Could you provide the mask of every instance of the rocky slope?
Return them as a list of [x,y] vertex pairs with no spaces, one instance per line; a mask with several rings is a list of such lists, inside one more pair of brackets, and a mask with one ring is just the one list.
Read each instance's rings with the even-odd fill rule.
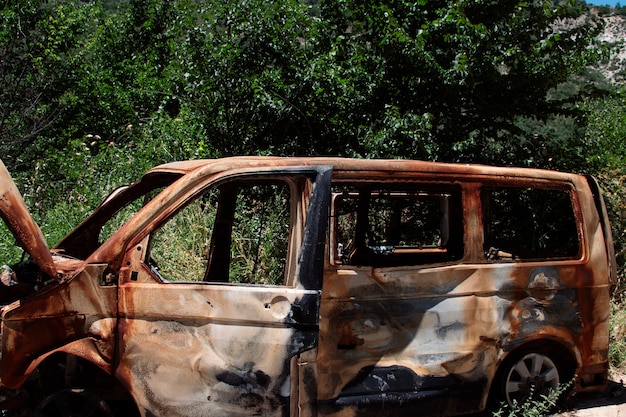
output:
[[[605,42],[610,46],[610,57],[607,61],[602,63],[600,67],[601,72],[611,81],[622,84],[626,82],[626,47],[625,43],[626,33],[626,16],[620,15],[606,15],[600,17],[604,22],[605,26],[603,32],[597,37],[598,41]],[[592,9],[591,13],[594,13],[594,9]]]

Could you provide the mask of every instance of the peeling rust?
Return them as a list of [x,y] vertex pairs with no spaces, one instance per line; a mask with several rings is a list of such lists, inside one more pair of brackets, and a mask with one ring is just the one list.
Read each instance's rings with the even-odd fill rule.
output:
[[[23,407],[20,393],[38,387],[32,398],[50,398],[67,388],[81,388],[124,410],[119,415],[164,416],[260,415],[281,416],[453,415],[484,410],[489,395],[506,392],[510,365],[528,354],[551,358],[563,380],[576,375],[575,390],[602,389],[607,378],[609,291],[614,282],[615,261],[605,208],[594,180],[552,171],[406,161],[313,158],[237,157],[224,159],[176,162],[155,167],[135,183],[118,189],[50,251],[4,166],[0,164],[0,209],[2,217],[33,261],[10,266],[15,273],[1,283],[2,339],[0,408]],[[113,217],[123,217],[124,223],[109,236],[104,231]],[[195,244],[187,249],[184,238]]]
[[17,240],[35,261],[43,273],[52,278],[57,278],[57,270],[53,261],[42,232],[31,216],[27,209],[23,199],[13,182],[3,162],[0,160],[0,215],[5,221]]

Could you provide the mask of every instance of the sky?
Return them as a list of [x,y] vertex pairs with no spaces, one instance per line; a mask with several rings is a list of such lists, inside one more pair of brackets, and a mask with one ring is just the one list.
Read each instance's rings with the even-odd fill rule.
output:
[[626,0],[619,1],[611,0],[585,0],[586,3],[592,5],[604,5],[615,6],[618,2],[622,6],[626,5]]

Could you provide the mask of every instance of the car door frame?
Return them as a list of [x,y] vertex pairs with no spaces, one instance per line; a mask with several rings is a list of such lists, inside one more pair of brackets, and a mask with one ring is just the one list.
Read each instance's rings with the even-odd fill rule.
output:
[[[291,397],[295,369],[291,364],[296,355],[316,347],[319,329],[319,310],[324,267],[324,253],[330,196],[331,166],[282,166],[225,172],[204,180],[181,199],[189,201],[220,181],[238,178],[270,178],[292,176],[309,177],[311,186],[302,188],[303,195],[292,195],[303,200],[305,216],[298,249],[295,277],[291,286],[240,285],[208,282],[174,283],[160,282],[140,260],[146,248],[148,235],[176,212],[168,209],[170,215],[151,223],[150,229],[138,235],[127,248],[119,275],[118,332],[117,360],[115,374],[129,390],[146,415],[203,415],[220,410],[234,415],[254,409],[265,415],[285,415],[297,400],[297,392]],[[198,382],[192,392],[184,391],[190,376]],[[249,344],[245,351],[237,348],[236,339]],[[178,374],[181,369],[187,369],[186,378]],[[180,198],[172,204],[184,205]],[[186,349],[175,347],[181,341]],[[170,356],[162,355],[169,349]]]

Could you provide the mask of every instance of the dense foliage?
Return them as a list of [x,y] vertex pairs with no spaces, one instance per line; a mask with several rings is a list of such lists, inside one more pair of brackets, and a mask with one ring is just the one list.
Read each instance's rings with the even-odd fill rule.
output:
[[[136,146],[157,136],[170,151],[161,158],[260,153],[405,157],[563,167],[579,161],[577,147],[582,136],[575,131],[555,139],[544,124],[571,115],[560,100],[550,99],[549,92],[598,58],[597,49],[589,48],[600,26],[589,17],[573,21],[584,9],[569,2],[504,0],[365,2],[348,0],[307,4],[297,0],[285,0],[269,4],[256,0],[222,3],[187,0],[132,2],[46,2],[34,0],[3,5],[3,61],[13,66],[2,66],[3,98],[2,151],[14,169],[31,168],[31,161],[85,144],[94,155],[107,147]],[[65,176],[63,168],[52,176]]]
[[398,157],[542,167],[593,173],[602,178],[612,210],[618,247],[622,261],[626,226],[626,197],[622,190],[626,150],[622,142],[624,130],[624,98],[618,86],[609,83],[591,66],[607,58],[608,49],[594,44],[602,24],[583,2],[564,0],[429,0],[388,2],[355,0],[207,1],[120,0],[80,1],[6,0],[0,7],[0,153],[53,243],[81,219],[109,189],[138,177],[146,168],[169,160],[242,154],[313,155],[327,154],[360,157]]

